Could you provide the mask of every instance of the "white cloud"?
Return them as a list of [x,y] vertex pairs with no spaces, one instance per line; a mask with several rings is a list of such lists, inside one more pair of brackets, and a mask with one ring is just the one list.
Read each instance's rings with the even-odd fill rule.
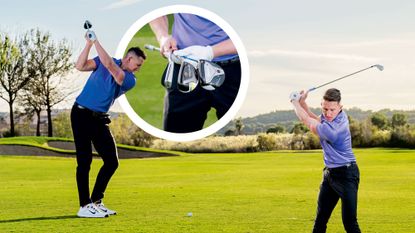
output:
[[113,9],[125,7],[136,3],[141,1],[143,0],[119,0],[117,1],[112,3],[108,5],[103,8],[105,10]]

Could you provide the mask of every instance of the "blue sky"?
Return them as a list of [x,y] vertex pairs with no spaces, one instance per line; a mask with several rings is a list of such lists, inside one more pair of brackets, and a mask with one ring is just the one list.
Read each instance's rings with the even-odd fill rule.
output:
[[[161,7],[176,4],[187,4],[205,8],[219,15],[231,25],[241,38],[247,51],[250,64],[250,83],[246,99],[237,116],[251,116],[279,109],[292,109],[287,97],[291,91],[308,88],[377,63],[383,64],[386,69],[382,72],[371,70],[333,85],[342,90],[345,107],[356,106],[365,109],[377,110],[382,108],[403,109],[415,109],[415,54],[415,2],[409,1],[346,1],[308,1],[304,0],[280,1],[243,0],[239,1],[173,1],[141,0],[117,0],[29,1],[16,0],[12,1],[1,1],[0,31],[21,31],[35,27],[51,32],[55,39],[67,38],[78,52],[82,47],[84,30],[81,25],[85,19],[90,19],[99,35],[101,43],[106,47],[109,53],[114,54],[119,41],[127,29],[144,14]],[[318,106],[323,89],[312,94],[309,101],[311,106]],[[8,111],[4,101],[0,101],[0,111]],[[78,76],[80,84],[86,79]]]

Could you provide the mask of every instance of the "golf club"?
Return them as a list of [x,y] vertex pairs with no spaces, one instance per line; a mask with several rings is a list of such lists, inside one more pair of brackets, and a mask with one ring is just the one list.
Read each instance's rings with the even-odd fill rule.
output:
[[[347,75],[341,77],[331,81],[312,88],[308,89],[308,92],[310,92],[327,85],[346,78],[356,74],[375,67],[380,71],[383,71],[384,67],[383,66],[379,64],[376,64],[371,66],[360,70]],[[295,91],[290,94],[289,98],[292,102],[294,100],[298,100],[302,97],[301,96],[300,92],[296,91]]]
[[371,66],[360,70],[344,76],[331,81],[320,85],[316,87],[313,87],[308,90],[308,92],[310,92],[327,85],[346,78],[356,74],[375,67],[380,71],[383,71],[384,67],[383,66],[379,64],[376,64]]
[[[219,87],[224,83],[225,77],[225,72],[220,66],[213,62],[206,60],[201,59],[200,61],[184,56],[178,56],[172,53],[164,55],[168,58],[169,62],[165,77],[164,84],[165,88],[170,88],[172,86],[173,62],[177,62],[180,61],[180,67],[177,84],[180,92],[186,93],[190,92],[194,90],[199,83],[203,88],[210,91],[214,90]],[[152,51],[160,51],[160,48],[154,46],[149,44],[144,45],[144,49],[145,48]],[[191,65],[186,59],[197,63],[197,67],[189,67],[193,65]]]
[[[168,53],[170,54],[165,54],[165,56],[174,61],[181,60],[179,59],[175,59],[171,57],[173,56],[178,57],[190,60],[194,62],[198,62],[198,61],[189,57],[185,56],[179,56],[172,54],[174,53]],[[153,45],[147,44],[146,45],[145,43],[144,48],[149,50],[152,51],[159,51],[160,53],[161,49],[160,48]]]
[[96,36],[94,32],[95,31],[90,30],[92,27],[92,25],[89,20],[86,20],[84,24],[84,28],[85,30],[86,28],[87,32],[86,34],[91,41],[95,41],[96,40]]

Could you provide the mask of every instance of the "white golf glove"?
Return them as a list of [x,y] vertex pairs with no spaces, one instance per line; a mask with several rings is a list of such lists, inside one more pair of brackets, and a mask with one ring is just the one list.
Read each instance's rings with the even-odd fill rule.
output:
[[290,101],[291,102],[295,101],[299,101],[301,97],[301,94],[297,91],[295,91],[291,93],[289,97]]
[[189,47],[179,50],[173,51],[173,55],[180,57],[184,60],[185,60],[191,64],[195,67],[197,67],[197,64],[200,59],[211,61],[213,58],[213,50],[211,46],[189,46]]
[[95,31],[89,30],[86,32],[86,36],[90,41],[95,42],[95,41],[97,38],[94,32]]

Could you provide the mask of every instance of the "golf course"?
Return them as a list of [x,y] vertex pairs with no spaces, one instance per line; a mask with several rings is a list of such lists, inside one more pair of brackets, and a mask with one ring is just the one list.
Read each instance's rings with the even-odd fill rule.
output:
[[[121,159],[119,168],[112,180],[106,193],[105,204],[118,211],[118,215],[103,219],[87,219],[77,218],[78,202],[75,178],[76,160],[70,157],[20,156],[0,155],[0,163],[2,167],[0,171],[0,232],[93,232],[97,231],[114,232],[210,232],[311,232],[316,209],[316,202],[323,165],[321,151],[316,151],[283,151],[260,153],[196,154],[181,154],[177,156],[141,159]],[[355,149],[361,175],[359,194],[358,217],[362,232],[399,232],[406,233],[415,231],[415,150],[376,148],[374,149]],[[341,221],[341,208],[338,204],[328,225],[328,232],[344,232]],[[90,177],[93,182],[102,163],[101,159],[94,159]]]

